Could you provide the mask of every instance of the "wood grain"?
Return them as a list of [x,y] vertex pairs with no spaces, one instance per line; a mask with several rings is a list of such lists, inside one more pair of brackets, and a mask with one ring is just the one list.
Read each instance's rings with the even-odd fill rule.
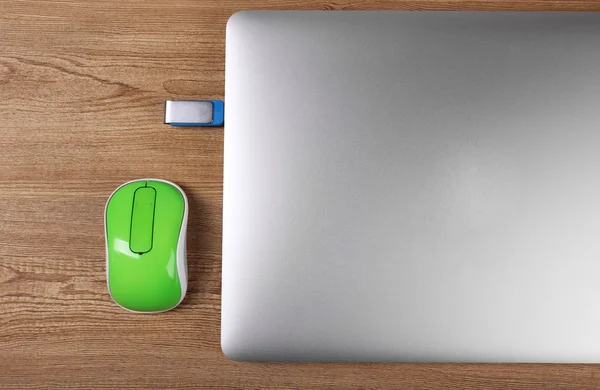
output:
[[[365,9],[600,10],[599,1],[433,1],[342,1],[320,2],[287,0],[246,2],[239,0],[78,1],[0,0],[0,225],[0,388],[240,388],[432,388],[600,388],[600,366],[590,365],[355,364],[253,364],[229,362],[221,353],[219,343],[223,130],[173,129],[162,124],[163,101],[168,98],[222,98],[224,85],[224,40],[226,19],[238,9]],[[177,310],[159,315],[133,315],[115,306],[108,295],[105,283],[103,228],[103,207],[108,196],[122,181],[149,176],[166,178],[181,184],[190,198],[188,257],[190,281],[187,298]]]

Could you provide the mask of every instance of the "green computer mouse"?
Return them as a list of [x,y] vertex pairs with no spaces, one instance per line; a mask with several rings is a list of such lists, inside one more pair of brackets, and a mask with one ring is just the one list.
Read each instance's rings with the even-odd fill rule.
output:
[[107,262],[106,266],[108,289],[114,301],[120,306],[130,311],[150,313],[166,311],[174,308],[183,300],[187,289],[186,234],[188,215],[188,202],[184,191],[177,185],[168,181],[156,179],[142,179],[125,183],[115,190],[107,201],[105,211],[105,230]]

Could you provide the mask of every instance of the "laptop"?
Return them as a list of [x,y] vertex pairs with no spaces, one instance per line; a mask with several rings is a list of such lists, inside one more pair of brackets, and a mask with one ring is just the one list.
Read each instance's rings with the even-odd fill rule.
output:
[[221,348],[229,358],[242,361],[485,362],[600,362],[600,13],[390,12],[251,12],[233,14],[227,25],[226,61],[222,299]]

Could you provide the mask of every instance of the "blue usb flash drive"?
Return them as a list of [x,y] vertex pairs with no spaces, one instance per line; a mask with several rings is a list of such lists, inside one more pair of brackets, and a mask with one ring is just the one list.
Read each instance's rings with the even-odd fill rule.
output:
[[224,103],[220,100],[183,100],[177,101],[167,100],[165,106],[165,116],[164,123],[173,126],[208,126],[206,127],[222,126],[224,121]]

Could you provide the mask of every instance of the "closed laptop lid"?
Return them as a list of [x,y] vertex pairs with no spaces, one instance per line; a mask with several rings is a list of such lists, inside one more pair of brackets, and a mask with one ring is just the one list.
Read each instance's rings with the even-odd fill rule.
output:
[[596,362],[600,362],[600,13],[401,12],[256,12],[235,13],[227,25],[222,308],[222,348],[234,360],[314,361]]

